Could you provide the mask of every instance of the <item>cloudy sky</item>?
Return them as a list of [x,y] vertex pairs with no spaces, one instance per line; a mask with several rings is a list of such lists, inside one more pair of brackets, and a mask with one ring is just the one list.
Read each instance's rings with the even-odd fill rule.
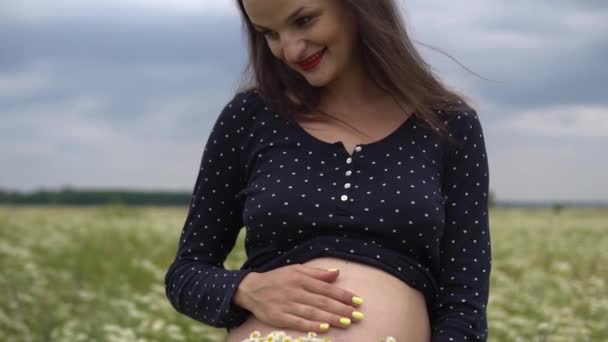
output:
[[[203,148],[213,122],[234,91],[246,57],[239,19],[232,0],[1,0],[0,13],[0,188],[17,190],[56,189],[67,186],[191,191]],[[462,2],[443,0],[401,0],[405,21],[419,49],[446,83],[472,97],[483,125],[490,164],[491,189],[499,200],[556,201],[608,201],[608,69],[605,61],[608,54],[608,0],[470,0]],[[456,59],[458,63],[426,46],[441,50]]]

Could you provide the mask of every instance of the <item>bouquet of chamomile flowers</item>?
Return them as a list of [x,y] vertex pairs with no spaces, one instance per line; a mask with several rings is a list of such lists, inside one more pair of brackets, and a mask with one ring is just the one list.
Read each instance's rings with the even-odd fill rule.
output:
[[317,336],[315,332],[308,332],[307,336],[293,337],[287,334],[283,331],[276,331],[270,332],[266,337],[262,336],[260,332],[256,330],[250,334],[249,338],[242,341],[243,342],[331,342],[328,337],[322,338]]
[[[266,336],[261,336],[260,332],[256,330],[250,334],[249,338],[240,342],[331,342],[328,337],[317,337],[317,334],[314,332],[309,332],[307,336],[293,337],[287,334],[283,331],[275,331],[271,332]],[[395,338],[391,336],[384,338],[381,342],[396,342]]]

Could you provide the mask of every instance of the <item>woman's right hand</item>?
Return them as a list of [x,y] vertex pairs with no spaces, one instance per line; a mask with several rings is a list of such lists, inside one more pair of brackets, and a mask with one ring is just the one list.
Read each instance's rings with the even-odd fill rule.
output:
[[238,304],[242,305],[248,310],[259,320],[267,324],[278,328],[320,333],[328,331],[321,328],[321,323],[327,323],[332,326],[344,329],[348,327],[340,322],[340,318],[346,318],[353,322],[352,313],[358,306],[351,300],[356,294],[332,284],[338,277],[339,271],[332,272],[325,269],[296,264],[281,267],[264,273],[250,272],[241,282],[237,290]]

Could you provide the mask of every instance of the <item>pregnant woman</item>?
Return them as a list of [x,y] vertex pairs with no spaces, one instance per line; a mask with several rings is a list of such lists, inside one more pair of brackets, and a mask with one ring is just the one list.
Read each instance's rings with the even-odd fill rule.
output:
[[[437,80],[411,43],[394,0],[237,0],[248,38],[250,83],[237,91],[218,116],[205,146],[176,257],[165,275],[166,294],[177,311],[210,326],[227,328],[228,342],[277,341],[387,341],[412,342],[487,341],[487,314],[491,265],[491,249],[488,210],[489,171],[482,126],[475,110],[459,95]],[[227,270],[223,265],[244,226],[247,260],[239,270]]]

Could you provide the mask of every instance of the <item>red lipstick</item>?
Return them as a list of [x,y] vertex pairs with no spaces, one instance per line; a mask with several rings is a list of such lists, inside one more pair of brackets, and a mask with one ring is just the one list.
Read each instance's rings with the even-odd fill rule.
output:
[[324,49],[313,55],[307,58],[303,61],[299,63],[298,64],[298,65],[302,70],[307,71],[314,69],[320,62],[327,48],[324,48]]

